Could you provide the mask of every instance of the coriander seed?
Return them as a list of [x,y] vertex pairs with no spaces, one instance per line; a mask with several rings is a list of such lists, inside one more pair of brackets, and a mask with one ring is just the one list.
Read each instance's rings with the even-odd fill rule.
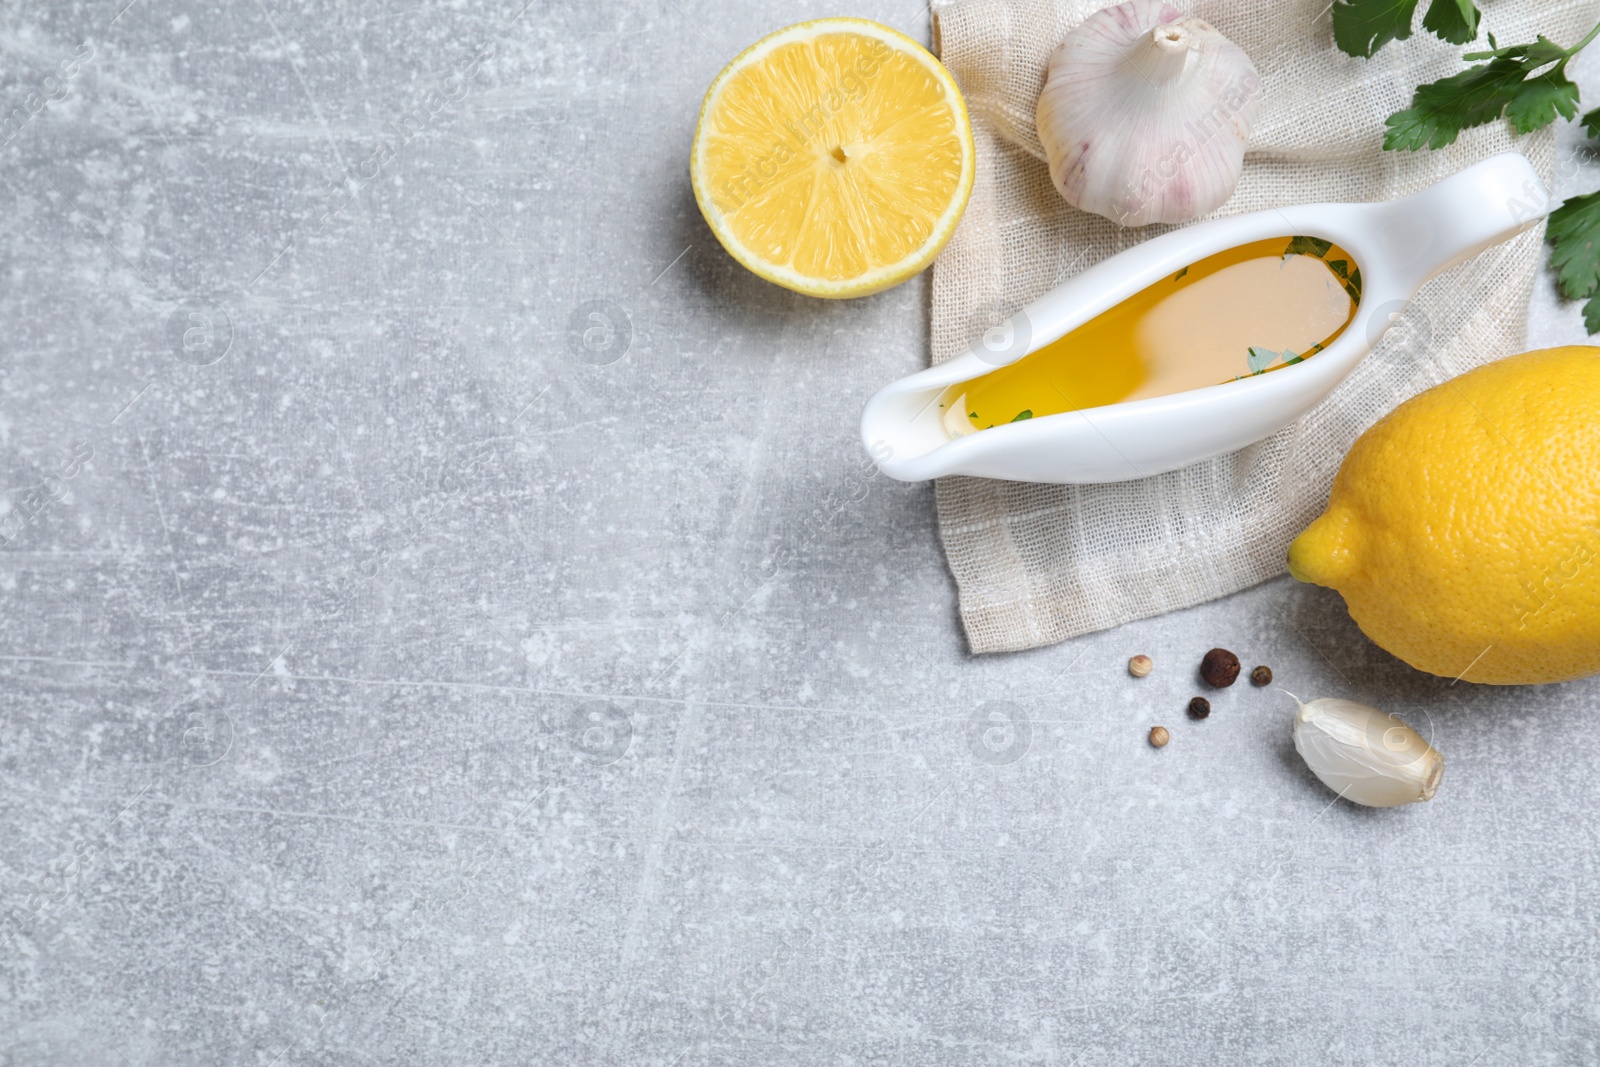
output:
[[1254,667],[1250,675],[1251,684],[1257,687],[1263,687],[1271,684],[1273,678],[1273,674],[1270,668],[1264,665]]
[[1201,720],[1209,716],[1211,709],[1209,701],[1205,697],[1196,696],[1189,702],[1187,710],[1189,715],[1192,719]]
[[1141,654],[1132,657],[1128,662],[1128,671],[1133,677],[1140,678],[1148,676],[1153,668],[1153,661],[1149,656]]
[[1152,747],[1159,748],[1163,747],[1168,744],[1170,737],[1169,731],[1165,727],[1157,725],[1151,728],[1149,732],[1149,742]]
[[1240,661],[1233,652],[1221,648],[1213,648],[1204,655],[1200,667],[1200,675],[1205,682],[1215,688],[1224,688],[1232,685],[1236,680],[1240,671]]

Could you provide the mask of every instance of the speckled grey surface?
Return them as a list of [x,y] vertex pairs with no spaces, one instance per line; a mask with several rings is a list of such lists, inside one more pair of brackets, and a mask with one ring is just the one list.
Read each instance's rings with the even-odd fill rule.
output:
[[[975,660],[964,654],[928,488],[871,476],[853,430],[864,398],[925,360],[925,289],[920,281],[857,303],[812,303],[745,275],[709,239],[687,188],[685,152],[702,88],[735,50],[777,25],[838,8],[768,3],[419,4],[120,1],[5,6],[0,22],[3,313],[0,730],[0,1064],[61,1064],[1533,1064],[1600,1059],[1594,682],[1505,691],[1420,677],[1365,642],[1332,593],[1279,580],[1226,601],[1036,652]],[[1232,647],[1302,695],[1350,695],[1401,713],[1431,736],[1450,766],[1435,803],[1379,814],[1332,802],[1291,751],[1284,696],[1236,686],[1203,724],[1183,718],[1194,662],[1213,643]],[[1544,284],[1532,340],[1581,339],[1575,308],[1557,307]],[[852,9],[926,36],[918,5],[861,0]],[[1561,191],[1593,188],[1597,170],[1567,140]],[[1156,674],[1134,683],[1121,665],[1135,651],[1155,656]],[[1160,753],[1143,742],[1154,721],[1175,735]]]

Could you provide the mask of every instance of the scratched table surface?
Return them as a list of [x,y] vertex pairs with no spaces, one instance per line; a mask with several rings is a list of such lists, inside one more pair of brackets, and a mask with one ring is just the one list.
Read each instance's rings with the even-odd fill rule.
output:
[[[703,87],[735,51],[776,26],[837,10],[818,3],[615,3],[70,0],[2,12],[0,559],[0,1064],[95,1064],[1513,1064],[1594,1062],[1600,1052],[1597,681],[1533,689],[1488,689],[1420,676],[1368,644],[1332,593],[1280,579],[1224,601],[1026,654],[971,658],[959,633],[929,488],[872,476],[854,428],[869,393],[926,361],[926,282],[852,302],[814,302],[765,284],[731,263],[697,216],[685,156]],[[1448,773],[1436,802],[1382,813],[1333,802],[1291,750],[1287,697],[1236,685],[1202,724],[1183,718],[1200,653],[1216,644],[1271,667],[1294,693],[1354,697],[1408,717],[1447,755]],[[1578,313],[1543,278],[1531,342],[1583,339]],[[854,10],[927,38],[926,14],[912,0],[857,0]],[[1567,132],[1558,193],[1593,189],[1600,171]],[[1123,663],[1142,651],[1157,670],[1135,683]],[[1155,753],[1144,736],[1159,721],[1174,739]]]

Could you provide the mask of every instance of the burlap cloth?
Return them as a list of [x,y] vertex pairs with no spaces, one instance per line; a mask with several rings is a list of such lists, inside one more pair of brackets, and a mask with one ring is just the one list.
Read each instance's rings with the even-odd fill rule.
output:
[[[959,590],[960,613],[974,653],[1031,648],[1217,598],[1285,572],[1286,545],[1325,505],[1330,481],[1355,437],[1406,397],[1478,365],[1522,350],[1531,285],[1542,256],[1543,227],[1484,253],[1428,284],[1384,342],[1323,404],[1289,428],[1248,449],[1168,474],[1113,484],[1066,487],[948,476],[936,484],[941,534]],[[1169,228],[1128,229],[1066,205],[1052,187],[1033,120],[1049,54],[1071,28],[1105,3],[1094,0],[934,0],[934,48],[962,86],[971,111],[978,161],[975,189],[963,221],[933,270],[930,338],[934,363],[956,356],[987,328],[1087,266]],[[1554,162],[1553,130],[1515,138],[1501,121],[1469,132],[1447,150],[1385,153],[1381,148],[1385,116],[1408,105],[1414,86],[1462,70],[1461,50],[1418,31],[1367,60],[1344,55],[1333,46],[1328,0],[1199,0],[1188,7],[1246,50],[1262,75],[1263,109],[1251,135],[1243,178],[1219,216],[1302,202],[1385,200],[1412,192],[1481,158],[1513,146],[1527,155],[1548,185]],[[1538,32],[1570,45],[1596,18],[1596,0],[1489,0],[1483,24],[1503,44],[1532,40]]]

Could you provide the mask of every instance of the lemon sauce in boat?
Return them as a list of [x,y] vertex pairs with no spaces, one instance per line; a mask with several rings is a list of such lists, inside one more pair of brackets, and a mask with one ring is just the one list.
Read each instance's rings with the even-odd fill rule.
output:
[[1145,289],[1022,359],[948,388],[940,398],[944,427],[954,437],[1025,419],[1177,393],[1277,370],[1311,357],[1331,343],[1349,324],[1360,298],[1361,275],[1350,255],[1327,241],[1303,236],[1255,242],[1212,255]]

